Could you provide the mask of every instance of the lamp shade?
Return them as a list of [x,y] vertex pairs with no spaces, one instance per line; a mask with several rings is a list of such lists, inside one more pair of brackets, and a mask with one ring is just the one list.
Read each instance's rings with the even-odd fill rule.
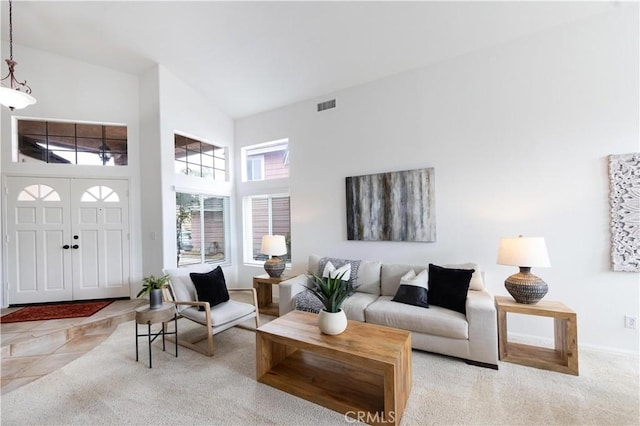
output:
[[286,254],[287,252],[285,237],[281,235],[265,235],[262,239],[261,248],[260,253],[264,254],[277,256]]
[[28,106],[36,103],[36,99],[32,96],[22,91],[17,90],[12,88],[4,87],[0,87],[0,104],[7,107],[11,109],[22,109]]
[[538,237],[519,237],[501,238],[499,247],[497,263],[503,265],[508,265],[522,267],[550,267],[550,263],[544,238]]

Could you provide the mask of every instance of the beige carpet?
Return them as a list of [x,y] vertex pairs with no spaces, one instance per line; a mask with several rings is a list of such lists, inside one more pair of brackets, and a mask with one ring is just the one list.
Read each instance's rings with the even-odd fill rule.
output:
[[[141,362],[135,363],[134,323],[123,323],[105,342],[92,351],[53,373],[2,396],[1,425],[62,425],[71,424],[94,425],[102,424],[173,425],[209,424],[232,425],[349,425],[342,415],[256,382],[255,377],[255,334],[250,330],[235,328],[216,336],[217,356],[209,358],[180,347],[178,358],[156,346],[154,350],[154,369],[148,369],[146,347],[141,344]],[[461,361],[417,351],[413,352],[413,388],[401,425],[454,424],[539,425],[551,424],[636,425],[640,423],[637,357],[580,350],[580,377],[539,370],[502,362],[499,371],[470,366]],[[179,327],[187,328],[182,319]]]

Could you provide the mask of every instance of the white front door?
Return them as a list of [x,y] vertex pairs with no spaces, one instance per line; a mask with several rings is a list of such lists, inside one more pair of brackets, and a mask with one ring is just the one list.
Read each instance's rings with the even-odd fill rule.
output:
[[6,199],[8,271],[8,302],[12,304],[119,297],[130,296],[129,275],[129,254],[128,193],[126,180],[8,177],[7,182]]
[[8,270],[8,294],[9,304],[46,302],[72,299],[71,262],[71,253],[69,246],[71,239],[71,227],[69,209],[69,180],[54,178],[28,178],[16,177],[7,179],[6,203]]
[[128,188],[127,181],[82,179],[72,179],[71,184],[71,208],[73,271],[73,300],[129,296],[129,263]]

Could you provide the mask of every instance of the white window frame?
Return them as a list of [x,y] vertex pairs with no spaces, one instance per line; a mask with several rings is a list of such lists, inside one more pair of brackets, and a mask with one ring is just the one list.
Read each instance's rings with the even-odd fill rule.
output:
[[[258,180],[249,180],[247,167],[248,165],[248,159],[247,155],[250,151],[252,156],[274,151],[274,147],[286,145],[288,147],[289,143],[289,139],[287,138],[246,146],[241,148],[240,152],[241,162],[241,181],[247,183],[261,181],[265,180],[266,172],[264,166],[264,161],[262,164],[262,179]],[[289,160],[288,153],[284,160],[288,163]],[[273,181],[278,179],[269,179]],[[281,178],[283,179],[289,179],[288,178]]]
[[[214,162],[213,167],[213,176],[209,178],[187,173],[182,173],[175,170],[176,161],[182,162],[182,160],[177,160],[174,152],[173,163],[174,174],[181,176],[187,176],[198,179],[201,179],[207,182],[229,182],[229,148],[225,146],[194,136],[188,134],[183,132],[175,131],[173,139],[174,141],[174,151],[175,149],[175,142],[176,136],[178,136],[193,140],[195,142],[199,142],[202,144],[209,145],[213,147],[224,151],[224,159],[222,159],[213,155]],[[216,168],[216,160],[222,160],[224,163],[224,169]],[[221,179],[216,179],[216,171],[219,171],[225,176]],[[202,153],[200,153],[200,167],[202,164]],[[184,162],[188,165],[189,164],[188,160]],[[184,190],[179,192],[185,192]]]
[[[230,207],[231,197],[224,195],[214,194],[191,189],[175,188],[175,193],[187,193],[195,196],[199,196],[200,202],[200,208],[201,218],[204,218],[204,207],[203,198],[210,197],[214,197],[223,199],[224,230],[225,246],[225,258],[221,261],[205,261],[206,249],[204,246],[204,239],[201,240],[200,255],[200,264],[208,264],[224,266],[228,266],[232,265],[231,258],[232,247],[230,246],[231,238],[231,228],[230,223],[231,219],[230,212]],[[200,235],[204,235],[204,222],[202,219],[199,224],[200,230]],[[195,264],[189,264],[187,265],[176,265],[176,267],[188,267]],[[177,241],[177,229],[174,237],[174,241]]]
[[[291,200],[290,195],[287,191],[286,193],[274,193],[250,195],[243,197],[242,205],[243,213],[243,264],[249,266],[264,266],[264,261],[256,260],[253,259],[253,228],[251,203],[253,199],[266,199],[271,200],[278,197],[287,197]],[[272,232],[273,221],[272,212],[272,202],[268,201],[268,230],[270,235]],[[287,262],[286,267],[291,269],[291,262]]]
[[[250,182],[260,181],[264,180],[265,177],[264,162],[265,164],[264,155],[256,155],[246,159],[247,166],[246,164],[247,181]],[[258,166],[260,177],[258,178],[254,178],[255,174],[255,170],[256,168],[255,164],[259,165]],[[249,167],[249,163],[251,163],[251,167]]]

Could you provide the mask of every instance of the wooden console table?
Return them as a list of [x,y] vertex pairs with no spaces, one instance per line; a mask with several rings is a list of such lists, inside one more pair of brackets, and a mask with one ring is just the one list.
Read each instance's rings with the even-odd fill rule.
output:
[[341,335],[331,336],[322,334],[317,325],[317,314],[298,311],[293,311],[258,328],[256,335],[256,376],[258,381],[359,420],[371,424],[396,425],[400,423],[412,385],[411,360],[411,334],[407,331],[349,320],[347,329]]
[[277,278],[270,277],[268,274],[258,275],[253,277],[253,286],[256,290],[258,302],[259,313],[274,316],[279,316],[279,305],[273,302],[272,289],[273,291],[272,285],[277,285],[281,282],[291,278],[288,276],[283,275]]
[[[577,317],[575,312],[560,302],[554,301],[541,301],[536,304],[524,304],[518,303],[510,297],[496,296],[495,301],[497,311],[499,352],[500,360],[573,375],[579,376],[577,334]],[[507,331],[507,313],[513,313],[554,318],[554,349],[540,347],[516,343],[508,342]]]

